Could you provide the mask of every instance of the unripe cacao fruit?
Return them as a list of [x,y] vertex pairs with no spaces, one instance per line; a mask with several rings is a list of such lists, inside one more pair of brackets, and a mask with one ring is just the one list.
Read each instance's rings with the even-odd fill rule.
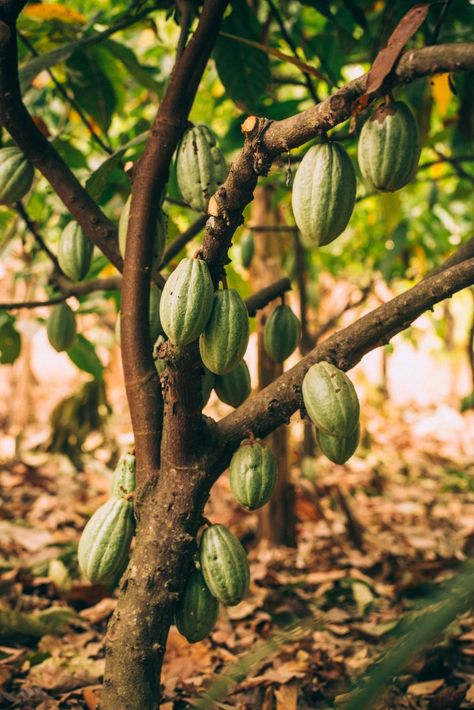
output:
[[247,594],[249,585],[249,568],[246,553],[238,539],[223,525],[218,524],[207,527],[203,533],[200,544],[200,560],[201,568],[207,587],[213,596],[227,606],[234,606],[241,602]]
[[290,307],[285,305],[279,305],[271,314],[266,321],[264,328],[264,348],[269,357],[275,362],[280,363],[286,359],[293,353],[297,346],[300,339],[301,331],[301,325],[299,320]]
[[337,464],[344,464],[353,455],[357,448],[360,436],[360,427],[359,423],[351,434],[346,437],[338,437],[332,436],[316,428],[316,439],[321,451],[328,459]]
[[221,401],[233,407],[237,407],[244,402],[250,394],[251,390],[251,382],[249,369],[244,359],[235,368],[226,374],[216,376],[214,387],[217,395]]
[[[167,217],[160,208],[157,218],[153,252],[152,267],[151,273],[153,279],[159,273],[159,269],[161,265],[166,243],[167,229]],[[123,208],[119,221],[118,232],[119,250],[123,258],[125,258],[125,252],[131,201],[130,195]]]
[[242,358],[246,350],[249,338],[249,321],[247,308],[237,291],[233,289],[223,289],[215,292],[211,315],[204,331],[201,335],[199,343],[201,357],[203,362],[208,369],[218,375],[223,375],[234,369]]
[[302,391],[305,408],[310,418],[318,429],[332,436],[339,437],[350,437],[358,425],[360,410],[357,394],[353,385],[347,375],[329,362],[321,361],[312,366],[307,372],[303,381]]
[[129,494],[134,492],[136,487],[136,457],[130,453],[124,453],[120,457],[112,477],[111,491],[111,495],[117,497],[125,497]]
[[15,146],[0,149],[0,205],[7,205],[12,204],[22,199],[30,189],[32,184],[34,173],[33,165],[27,160],[22,152]]
[[176,165],[176,170],[178,185],[184,199],[196,211],[206,212],[210,198],[224,181],[226,176],[227,170],[224,157],[217,145],[215,135],[205,126],[200,125],[192,128],[186,132],[178,149]]
[[239,504],[250,511],[261,507],[270,500],[277,480],[277,464],[273,452],[256,441],[244,442],[233,456],[230,465],[230,484],[232,492]]
[[58,261],[61,269],[67,277],[75,281],[80,281],[85,277],[90,268],[93,250],[93,244],[89,238],[85,235],[80,225],[76,222],[69,222],[66,226],[61,235],[58,247]]
[[252,232],[246,232],[243,236],[240,242],[241,252],[241,258],[242,266],[247,270],[250,266],[253,258],[255,247],[254,238]]
[[65,303],[61,303],[53,307],[47,320],[46,326],[48,339],[53,348],[59,352],[67,350],[72,344],[75,338],[76,332],[76,325],[74,311]]
[[175,615],[175,619],[176,625],[180,633],[191,643],[195,643],[203,639],[211,633],[217,619],[219,607],[217,599],[211,594],[207,587],[202,573],[197,569],[193,567]]

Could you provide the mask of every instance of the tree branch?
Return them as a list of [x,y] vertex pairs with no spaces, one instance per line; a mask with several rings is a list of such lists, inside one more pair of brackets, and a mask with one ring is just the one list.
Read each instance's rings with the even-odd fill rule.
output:
[[115,290],[120,289],[122,278],[118,276],[75,283],[63,276],[57,276],[55,281],[63,293],[50,299],[34,301],[4,303],[0,303],[0,310],[33,309],[38,307],[54,305],[65,301],[72,296],[79,296],[88,294],[93,292]]
[[200,215],[189,227],[189,228],[182,233],[169,245],[164,254],[160,268],[163,269],[184,247],[191,240],[201,231],[207,222],[208,216],[206,215]]
[[58,260],[55,254],[50,249],[42,237],[35,223],[31,218],[22,202],[20,201],[15,204],[15,208],[17,212],[23,220],[27,228],[34,238],[40,247],[45,253],[51,261],[58,272],[61,272]]
[[368,352],[389,342],[392,337],[406,328],[424,312],[435,304],[474,283],[474,258],[470,258],[424,279],[411,289],[391,300],[347,327],[339,331],[319,345],[290,370],[285,373],[264,390],[248,399],[243,405],[220,421],[217,425],[217,434],[222,445],[215,448],[212,475],[216,479],[227,466],[233,452],[250,430],[256,437],[264,437],[283,423],[287,423],[294,412],[302,406],[301,385],[307,370],[315,363],[322,360],[328,360],[344,371],[349,370]]
[[292,288],[290,279],[286,278],[282,278],[266,287],[261,289],[248,298],[245,302],[249,316],[252,317],[256,317],[257,311],[262,309],[272,301],[281,296]]

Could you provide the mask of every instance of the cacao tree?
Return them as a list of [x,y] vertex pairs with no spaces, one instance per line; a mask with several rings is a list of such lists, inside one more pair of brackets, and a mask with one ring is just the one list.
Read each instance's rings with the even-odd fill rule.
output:
[[[355,194],[361,181],[353,150],[359,141],[359,168],[366,181],[363,195],[401,189],[420,174],[419,153],[427,137],[422,100],[427,77],[449,74],[460,104],[452,132],[452,154],[433,159],[451,164],[463,190],[466,172],[458,148],[461,135],[469,135],[468,78],[474,67],[474,44],[464,41],[468,3],[452,3],[452,19],[439,7],[401,5],[389,14],[390,3],[345,3],[341,13],[335,3],[274,3],[219,0],[171,3],[137,2],[94,15],[94,4],[84,3],[89,22],[64,5],[69,30],[54,24],[50,49],[34,23],[47,21],[47,7],[18,0],[0,0],[0,121],[4,146],[0,151],[0,200],[25,222],[40,252],[52,263],[51,298],[40,302],[2,304],[2,362],[9,362],[19,347],[12,312],[21,306],[51,305],[46,329],[52,346],[96,368],[86,340],[77,340],[75,316],[66,300],[96,291],[120,291],[120,340],[125,384],[133,429],[135,454],[120,458],[109,501],[90,519],[79,546],[79,560],[86,575],[112,587],[119,582],[119,600],[105,640],[106,668],[101,704],[104,709],[159,707],[160,671],[172,620],[191,643],[206,636],[215,621],[218,603],[237,605],[248,591],[249,573],[244,548],[229,530],[202,517],[213,484],[231,463],[231,483],[237,500],[247,509],[259,507],[269,499],[277,478],[272,453],[259,442],[301,410],[314,424],[320,449],[337,464],[351,456],[359,440],[359,403],[347,372],[368,352],[387,343],[425,311],[474,282],[474,239],[464,239],[454,252],[445,231],[443,245],[427,247],[427,267],[414,286],[320,342],[306,333],[303,358],[264,389],[248,398],[248,375],[243,360],[249,335],[249,317],[289,289],[284,279],[247,298],[226,280],[231,273],[229,250],[258,182],[275,182],[278,194],[291,203],[310,272],[324,247],[340,237],[352,215],[367,209]],[[398,261],[390,261],[382,238],[369,256],[370,222],[366,220],[354,245],[342,253],[328,251],[326,269],[337,274],[346,258],[394,275],[410,258],[406,219],[396,222]],[[167,52],[156,75],[112,36],[138,24],[152,17],[171,38],[175,64],[170,72]],[[75,109],[100,160],[88,167],[80,150],[58,133],[54,139],[40,109],[55,91]],[[293,352],[301,326],[283,304],[269,320],[265,337],[268,354],[278,362]],[[220,142],[210,129],[213,108],[208,87],[217,80],[237,109]],[[193,207],[200,216],[174,240],[166,241],[167,221],[163,213],[173,201]],[[126,103],[120,96],[118,65],[160,99],[153,120],[149,118],[156,101]],[[212,387],[236,409],[216,423],[201,412]],[[53,222],[64,207],[70,217],[60,220],[61,240],[56,258],[41,227]],[[108,136],[112,114],[121,112],[129,134]],[[294,99],[279,103],[278,85],[287,81],[299,90]],[[204,228],[201,244],[194,254],[183,253],[183,247]],[[264,31],[267,23],[287,49],[283,56]],[[455,199],[433,182],[430,201]],[[361,70],[351,81],[344,51]],[[234,152],[228,166],[218,145],[227,142]],[[271,63],[284,61],[294,73],[288,78]],[[92,244],[101,251],[96,272],[91,261]],[[120,273],[97,279],[108,263]],[[304,62],[293,37],[300,38],[307,54]],[[199,111],[191,111],[204,86]],[[247,242],[244,259],[249,263],[252,247]],[[435,265],[435,258],[450,251],[446,259]],[[422,215],[417,230],[425,233]]]

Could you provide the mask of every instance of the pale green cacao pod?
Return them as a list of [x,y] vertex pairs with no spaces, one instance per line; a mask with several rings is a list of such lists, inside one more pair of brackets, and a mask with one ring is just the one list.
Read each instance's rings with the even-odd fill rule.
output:
[[85,277],[90,268],[93,250],[93,244],[89,238],[85,235],[80,225],[76,222],[69,222],[66,226],[61,235],[58,247],[58,261],[61,269],[65,275],[74,281],[80,281]]
[[215,291],[212,312],[205,329],[200,338],[199,344],[202,361],[209,370],[218,375],[224,375],[236,367],[245,353],[249,338],[249,322],[247,308],[237,291],[233,289]]
[[250,232],[246,232],[243,236],[240,242],[241,252],[241,257],[242,265],[246,270],[250,267],[253,257],[255,249],[255,246],[253,234]]
[[417,123],[411,111],[404,102],[391,102],[379,106],[364,124],[360,134],[358,146],[358,161],[362,174],[371,187],[377,190],[393,192],[405,186],[413,177],[417,169],[420,152],[420,144]]
[[[161,264],[166,244],[167,228],[167,217],[160,208],[157,218],[152,265],[152,279],[159,273],[159,268]],[[120,217],[118,229],[119,249],[123,259],[125,257],[125,251],[131,202],[131,195],[125,204]]]
[[17,147],[13,146],[0,149],[0,205],[8,205],[16,202],[22,199],[30,189],[32,184],[34,173],[33,165],[27,160],[22,152]]
[[244,359],[235,368],[226,374],[216,376],[214,387],[217,395],[221,401],[233,407],[238,407],[247,399],[251,392],[251,382],[249,369]]
[[187,131],[182,140],[177,153],[176,169],[178,185],[185,201],[194,209],[206,213],[210,197],[214,194],[225,179],[227,171],[224,157],[217,145],[215,135],[205,126],[200,125],[194,127]]
[[61,303],[53,307],[47,320],[46,326],[48,339],[53,348],[59,352],[67,350],[72,344],[75,338],[76,332],[76,325],[74,311],[65,303]]
[[306,153],[297,170],[294,181],[292,193],[292,206],[296,223],[308,245],[324,246],[336,239],[346,228],[354,208],[356,191],[356,176],[351,160],[343,147],[338,143],[325,141],[311,147]]
[[216,622],[219,608],[218,601],[210,592],[207,587],[202,573],[197,568],[193,567],[175,615],[176,626],[181,634],[192,644],[200,641],[210,634]]
[[135,491],[136,485],[136,457],[131,453],[128,452],[121,455],[113,474],[111,488],[111,495],[117,497],[124,497]]
[[347,375],[329,362],[321,361],[311,367],[306,374],[303,381],[302,390],[304,404],[308,415],[318,429],[332,436],[341,437],[348,437],[353,433],[359,422],[360,409],[358,397],[354,387]]
[[344,464],[353,455],[357,448],[360,436],[360,427],[359,423],[351,434],[346,437],[334,437],[316,428],[316,439],[321,451],[328,459],[337,464]]
[[256,442],[243,443],[233,456],[230,465],[230,484],[232,492],[239,504],[250,511],[260,508],[270,500],[277,480],[277,466],[275,457],[272,451]]
[[167,280],[162,292],[160,307],[160,317],[163,330],[173,344],[179,346],[183,346],[197,339],[206,326],[211,314],[214,290],[212,280],[206,263],[204,260],[184,258]]
[[250,574],[246,553],[238,539],[223,525],[218,524],[207,527],[203,533],[200,544],[200,559],[201,569],[207,586],[212,595],[226,606],[234,606],[241,602],[246,596],[248,591]]
[[116,585],[126,568],[128,561],[130,547],[134,531],[134,520],[133,503],[122,497],[113,496],[95,512],[87,523],[81,536],[78,549],[78,560],[81,571],[88,580],[95,584],[101,584],[112,587]]
[[294,351],[299,343],[301,332],[301,328],[300,321],[289,306],[283,305],[279,305],[270,315],[266,321],[264,328],[264,348],[269,357],[275,362],[280,363],[289,357]]

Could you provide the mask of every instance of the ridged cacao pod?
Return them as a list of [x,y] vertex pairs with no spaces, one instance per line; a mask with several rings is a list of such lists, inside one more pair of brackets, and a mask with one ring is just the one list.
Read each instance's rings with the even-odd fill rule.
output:
[[66,303],[55,305],[51,311],[46,324],[48,340],[54,349],[59,352],[67,350],[72,344],[75,338],[76,332],[76,325],[74,313]]
[[253,258],[255,247],[254,238],[251,232],[246,232],[243,236],[240,242],[241,252],[241,258],[242,266],[247,270],[250,266]]
[[317,428],[329,435],[339,437],[349,437],[354,431],[359,423],[360,408],[357,394],[353,385],[347,375],[329,362],[322,361],[312,366],[307,372],[303,381],[302,391],[305,408],[309,416]]
[[93,244],[89,238],[85,235],[80,225],[76,222],[69,222],[66,226],[61,235],[58,247],[58,262],[64,274],[74,281],[80,281],[85,277],[90,268],[93,250]]
[[227,170],[224,156],[216,144],[216,139],[213,133],[205,126],[200,125],[194,127],[187,131],[182,140],[177,153],[176,170],[178,185],[184,199],[196,211],[206,212],[210,198],[224,181],[226,176]]
[[218,375],[223,375],[235,368],[245,353],[249,338],[249,321],[247,308],[237,291],[233,289],[215,291],[212,312],[205,329],[200,338],[199,344],[202,361],[208,369]]
[[324,246],[336,239],[346,228],[354,208],[356,191],[356,176],[351,160],[343,147],[338,143],[325,141],[310,148],[305,155],[298,168],[295,176],[292,193],[292,206],[296,223],[308,245]]
[[336,437],[329,435],[316,428],[316,439],[321,451],[328,459],[337,464],[344,464],[353,455],[357,448],[360,436],[360,427],[358,423],[352,434],[347,437]]
[[405,186],[413,177],[417,169],[420,152],[420,143],[417,124],[412,112],[404,102],[391,102],[379,106],[364,124],[360,134],[358,146],[358,161],[362,174],[369,185],[377,190],[393,192]]
[[200,560],[201,568],[207,587],[213,596],[227,606],[234,606],[241,602],[247,594],[249,585],[249,568],[246,553],[238,539],[224,525],[216,524],[205,529],[200,542]]
[[119,459],[113,474],[111,486],[111,495],[117,497],[124,497],[129,494],[134,492],[136,487],[136,457],[130,453],[124,453]]
[[168,279],[163,289],[160,304],[160,317],[163,330],[174,345],[183,346],[188,344],[197,339],[208,323],[212,311],[214,290],[212,280],[206,262],[202,260],[185,258],[180,262],[178,266]]
[[[156,225],[152,266],[152,278],[158,274],[165,248],[167,233],[167,218],[163,211],[159,210]],[[118,232],[119,250],[123,258],[125,258],[125,251],[128,227],[129,217],[131,202],[131,196],[129,196],[123,208],[120,218],[118,228]]]
[[235,408],[244,402],[251,393],[251,382],[249,369],[244,359],[235,368],[226,374],[216,376],[214,387],[217,395],[221,401]]
[[197,569],[193,567],[184,592],[178,606],[175,616],[176,625],[180,633],[191,643],[195,643],[203,639],[210,634],[216,622],[218,614],[219,607],[217,599],[211,594],[207,587],[202,573]]
[[280,363],[286,359],[293,353],[297,346],[300,339],[301,331],[301,325],[299,320],[290,307],[285,305],[279,305],[271,314],[266,321],[264,329],[264,348],[269,357],[275,362]]
[[81,536],[78,549],[78,560],[81,571],[88,580],[95,584],[101,584],[112,587],[116,585],[126,568],[128,561],[130,547],[134,531],[134,522],[133,503],[122,498],[113,496],[93,514],[87,523]]
[[261,507],[270,500],[276,483],[278,474],[276,460],[272,451],[257,442],[249,442],[240,446],[233,456],[230,465],[230,484],[232,492],[239,504],[251,511]]
[[0,149],[0,205],[8,205],[14,203],[22,199],[30,189],[32,184],[34,173],[33,165],[27,160],[22,152],[15,146]]

